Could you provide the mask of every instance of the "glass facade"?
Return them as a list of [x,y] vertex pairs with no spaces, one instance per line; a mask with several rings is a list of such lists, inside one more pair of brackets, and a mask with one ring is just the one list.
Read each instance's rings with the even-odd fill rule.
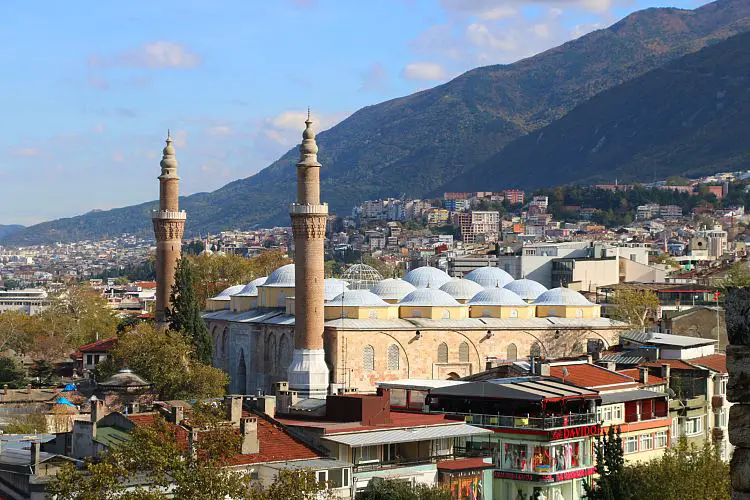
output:
[[593,466],[590,440],[581,439],[562,443],[550,444],[538,444],[508,441],[503,441],[501,449],[501,456],[496,461],[499,465],[501,470],[521,472],[550,473]]

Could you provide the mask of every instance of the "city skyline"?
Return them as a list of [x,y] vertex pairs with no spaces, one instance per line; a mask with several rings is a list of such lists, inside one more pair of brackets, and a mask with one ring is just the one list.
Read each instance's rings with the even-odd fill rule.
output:
[[1,85],[7,96],[6,125],[0,138],[0,198],[15,209],[0,220],[0,224],[28,224],[84,213],[93,209],[108,209],[157,199],[153,181],[158,174],[159,154],[167,127],[171,127],[182,163],[184,194],[214,190],[231,181],[257,173],[295,145],[307,105],[312,105],[317,130],[326,130],[359,108],[444,83],[464,71],[482,65],[512,62],[610,24],[637,9],[654,6],[695,7],[704,2],[676,0],[670,2],[598,0],[559,2],[492,1],[380,2],[376,5],[302,0],[259,6],[230,1],[214,7],[197,2],[180,3],[180,10],[138,2],[114,6],[85,2],[74,12],[50,2],[43,17],[29,7],[19,4],[2,6],[3,15],[11,21],[0,31],[0,60],[13,70]]

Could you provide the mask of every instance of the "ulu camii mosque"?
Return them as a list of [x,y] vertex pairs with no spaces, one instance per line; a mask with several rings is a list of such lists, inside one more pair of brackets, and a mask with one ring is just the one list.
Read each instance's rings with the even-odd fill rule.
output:
[[456,379],[484,370],[489,362],[522,359],[531,355],[550,357],[575,355],[616,343],[625,324],[600,316],[600,308],[575,291],[565,288],[548,289],[529,279],[515,279],[499,267],[478,268],[462,278],[452,278],[437,267],[419,267],[408,272],[403,279],[390,278],[370,281],[324,278],[323,263],[327,205],[319,199],[319,168],[315,136],[308,116],[297,166],[297,200],[290,208],[295,244],[295,263],[278,268],[267,277],[230,287],[207,301],[204,316],[214,343],[214,364],[231,374],[231,392],[243,394],[272,390],[276,382],[285,381],[303,397],[319,398],[342,389],[374,390],[377,382],[402,379]]

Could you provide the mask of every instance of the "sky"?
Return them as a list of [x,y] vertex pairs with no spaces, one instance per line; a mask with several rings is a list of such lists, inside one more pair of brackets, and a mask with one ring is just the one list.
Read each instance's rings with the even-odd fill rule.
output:
[[704,2],[693,0],[349,0],[129,0],[125,2],[37,0],[1,0],[0,5],[0,103],[0,224],[28,224],[157,199],[159,160],[168,127],[172,132],[180,164],[181,194],[210,191],[260,171],[300,141],[306,107],[310,105],[317,130],[329,128],[360,108],[441,84],[476,66],[513,62],[610,24],[638,9],[657,6],[693,8]]

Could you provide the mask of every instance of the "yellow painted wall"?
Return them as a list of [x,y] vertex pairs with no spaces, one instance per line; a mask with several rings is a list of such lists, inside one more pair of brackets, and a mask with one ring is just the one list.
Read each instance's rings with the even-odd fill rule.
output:
[[468,307],[464,306],[447,306],[443,307],[421,306],[400,306],[399,316],[402,318],[415,318],[438,319],[464,319],[468,317]]
[[[531,305],[527,306],[487,306],[478,305],[470,307],[470,312],[469,317],[474,318],[489,317],[507,319],[514,318],[513,312],[515,309],[516,313],[515,319],[529,319],[535,317],[535,306]],[[485,314],[487,311],[489,314]]]
[[536,317],[550,317],[573,318],[591,319],[600,317],[600,306],[597,304],[589,306],[562,306],[540,305],[536,305]]
[[344,307],[326,304],[325,309],[325,319],[330,320],[343,318],[354,319],[380,319],[385,320],[398,318],[398,306],[369,307],[349,306]]
[[[274,308],[279,307],[285,307],[285,301],[286,297],[290,297],[294,296],[294,287],[265,287],[261,286],[259,289],[259,294],[258,307],[270,307]],[[284,300],[279,301],[281,296],[283,296]]]
[[230,305],[230,301],[216,300],[208,298],[206,302],[206,310],[212,312],[221,310],[228,309]]
[[248,311],[257,307],[257,297],[242,296],[238,297],[234,296],[230,298],[230,309],[235,312],[241,312]]

